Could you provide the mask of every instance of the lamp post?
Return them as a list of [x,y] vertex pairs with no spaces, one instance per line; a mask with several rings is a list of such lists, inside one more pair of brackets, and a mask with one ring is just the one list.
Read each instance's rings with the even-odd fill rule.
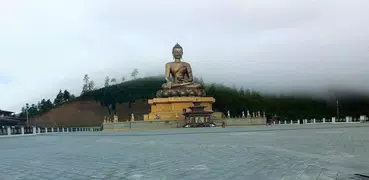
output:
[[337,109],[337,118],[339,121],[339,101],[337,100],[336,102],[337,106],[336,111]]
[[29,125],[29,117],[28,113],[29,105],[30,104],[26,103],[26,114],[27,124],[27,128]]

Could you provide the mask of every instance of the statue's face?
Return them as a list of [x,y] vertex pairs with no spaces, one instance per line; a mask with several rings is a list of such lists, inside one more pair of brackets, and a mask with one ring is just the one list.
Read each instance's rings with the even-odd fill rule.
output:
[[183,50],[180,48],[174,48],[172,53],[174,58],[177,59],[181,59],[183,54]]

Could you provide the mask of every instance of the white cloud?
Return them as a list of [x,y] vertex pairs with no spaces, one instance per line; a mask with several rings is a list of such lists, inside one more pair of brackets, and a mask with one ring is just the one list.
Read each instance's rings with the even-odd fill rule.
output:
[[369,2],[364,0],[354,0],[350,1],[336,0],[305,1],[299,0],[231,0],[173,1],[169,0],[153,1],[144,0],[130,1],[115,0],[105,1],[82,0],[78,1],[67,0],[59,1],[0,1],[0,50],[1,74],[12,81],[6,83],[0,79],[0,108],[17,111],[26,102],[34,103],[42,98],[53,98],[59,89],[65,88],[76,94],[80,92],[83,74],[87,73],[101,84],[105,76],[128,76],[131,70],[138,67],[141,75],[159,74],[163,72],[164,63],[171,60],[171,48],[178,41],[184,48],[184,59],[192,64],[195,75],[202,76],[207,81],[241,85],[248,88],[258,89],[269,92],[313,88],[321,90],[330,86],[342,86],[360,89],[364,91],[368,91],[369,69],[368,62],[369,29],[367,9]]

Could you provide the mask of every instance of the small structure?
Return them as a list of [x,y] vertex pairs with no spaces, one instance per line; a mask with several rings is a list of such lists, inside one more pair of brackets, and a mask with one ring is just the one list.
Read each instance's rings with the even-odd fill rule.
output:
[[0,109],[0,117],[10,117],[13,113],[14,115],[14,112],[3,110]]
[[113,117],[113,122],[116,123],[119,121],[118,118],[117,114],[116,116],[115,114]]
[[135,118],[133,113],[131,113],[131,119],[130,119],[132,122],[135,121]]
[[206,106],[202,106],[201,107],[200,102],[194,102],[193,105],[194,106],[188,107],[192,110],[188,112],[184,112],[183,115],[185,116],[185,120],[186,122],[185,127],[208,127],[215,126],[215,125],[212,121],[211,116],[213,112],[214,111],[208,111],[204,110]]
[[22,126],[26,125],[27,118],[19,118],[15,117],[14,112],[2,110],[0,110],[0,126]]

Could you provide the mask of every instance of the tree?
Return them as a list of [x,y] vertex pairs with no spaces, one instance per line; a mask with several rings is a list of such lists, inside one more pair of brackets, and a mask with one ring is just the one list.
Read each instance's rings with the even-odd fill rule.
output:
[[245,92],[242,86],[239,91],[239,92],[241,95],[245,95]]
[[124,75],[121,79],[122,84],[124,82],[125,82],[126,79]]
[[63,102],[71,100],[70,99],[71,94],[68,92],[70,91],[64,90],[63,95]]
[[250,96],[251,92],[250,94],[250,89],[247,89],[245,92],[246,97],[247,96]]
[[110,80],[109,76],[106,76],[105,80],[104,87],[108,87],[110,82]]
[[136,78],[138,74],[138,69],[136,68],[132,71],[131,76],[134,80],[135,78],[136,80]]
[[95,84],[93,80],[91,80],[90,82],[89,80],[88,87],[88,92],[93,91],[95,88]]
[[41,107],[41,102],[38,102],[37,105],[37,111],[39,112],[43,112],[42,105]]
[[115,85],[117,81],[115,80],[117,79],[113,78],[111,80],[111,84],[114,85]]
[[203,88],[205,85],[205,84],[202,77],[200,77],[199,82]]
[[26,118],[26,112],[27,114],[26,109],[24,106],[21,108],[21,113],[19,114],[19,118]]
[[88,92],[89,88],[89,79],[90,79],[88,75],[89,74],[85,74],[83,79],[84,85],[83,83],[82,93],[80,94],[83,94],[87,92]]
[[40,113],[41,111],[41,113],[46,111],[45,104],[46,104],[46,100],[44,99],[43,99],[39,102],[38,103],[38,109]]
[[210,96],[214,96],[216,92],[216,89],[215,84],[210,84],[212,85],[208,86],[209,87],[205,90],[207,90],[206,94]]
[[74,100],[76,98],[74,94],[71,94],[70,96],[70,100]]
[[62,91],[61,89],[54,100],[54,105],[57,106],[58,106],[63,103],[64,99],[63,95],[64,97],[64,95]]
[[45,103],[44,105],[45,111],[49,111],[50,110],[53,108],[53,104],[49,98]]
[[29,116],[33,116],[38,114],[39,113],[38,110],[37,106],[34,104],[33,104],[29,107],[28,112]]

